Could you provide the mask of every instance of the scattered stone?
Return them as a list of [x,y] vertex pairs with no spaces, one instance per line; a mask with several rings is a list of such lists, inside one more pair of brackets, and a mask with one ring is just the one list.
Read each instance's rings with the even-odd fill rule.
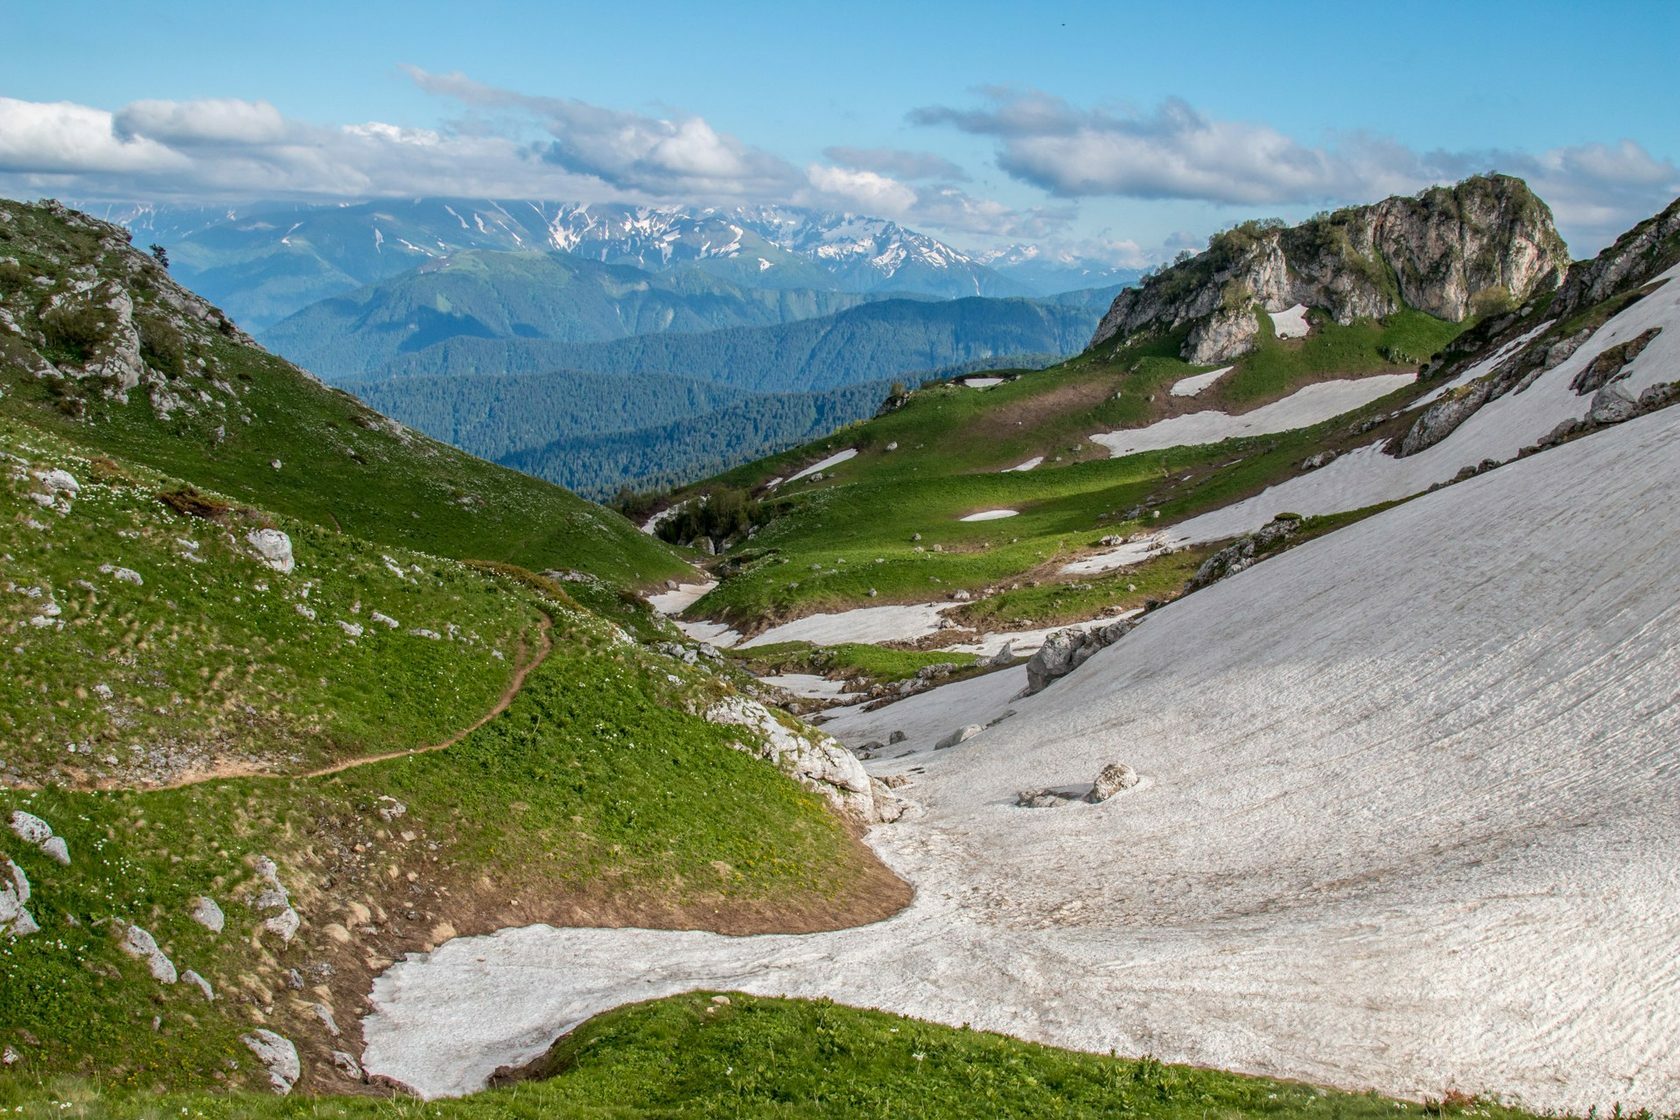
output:
[[189,969],[182,973],[181,980],[197,987],[201,992],[207,1002],[214,1002],[216,997],[213,988],[205,978],[197,972]]
[[21,810],[14,810],[9,822],[13,833],[26,843],[32,844],[45,854],[62,865],[69,866],[71,861],[67,845],[63,838],[55,835],[50,825],[42,818]]
[[262,922],[262,928],[280,937],[282,942],[289,943],[301,925],[301,918],[290,902],[289,893],[279,879],[277,866],[271,858],[262,855],[256,863],[257,873],[264,886],[252,901],[252,906],[258,913],[267,915]]
[[52,828],[41,817],[16,809],[11,815],[10,826],[14,834],[26,843],[39,847],[54,835]]
[[1052,788],[1021,791],[1017,796],[1016,804],[1018,807],[1039,809],[1060,807],[1078,799],[1076,794]]
[[1012,641],[1006,641],[1000,649],[987,662],[988,667],[1001,667],[1010,665],[1013,661],[1015,656]]
[[246,539],[262,562],[280,574],[289,574],[294,570],[295,562],[290,538],[282,531],[266,528],[253,530],[247,534]]
[[0,856],[0,932],[14,938],[25,936],[38,932],[40,928],[26,909],[31,893],[30,885],[22,869],[5,856]]
[[1300,519],[1292,515],[1280,515],[1254,533],[1246,536],[1209,557],[1186,584],[1186,591],[1195,591],[1244,570],[1273,551],[1283,542],[1294,536],[1300,527]]
[[949,749],[981,733],[983,729],[980,725],[972,724],[958,729],[939,740],[934,746],[935,750]]
[[287,1095],[301,1075],[301,1065],[294,1043],[273,1031],[259,1028],[241,1037],[242,1041],[264,1065],[272,1088],[279,1095]]
[[313,1011],[331,1036],[336,1037],[341,1036],[341,1031],[337,1023],[332,1009],[324,1003],[316,1002],[313,1006]]
[[364,635],[364,628],[360,624],[343,620],[337,620],[337,624],[350,638],[358,638]]
[[355,1081],[361,1081],[364,1075],[362,1068],[354,1055],[342,1050],[333,1050],[331,1054],[331,1059],[335,1067],[346,1076]]
[[1299,469],[1303,471],[1312,471],[1327,465],[1340,456],[1336,450],[1324,450],[1305,459],[1299,465]]
[[225,928],[225,915],[216,901],[208,896],[200,896],[195,900],[189,914],[193,920],[212,932],[219,933]]
[[1599,389],[1593,397],[1588,417],[1592,423],[1603,425],[1620,423],[1639,415],[1640,410],[1638,400],[1624,381],[1613,381]]
[[0,1050],[0,1065],[8,1067],[15,1065],[21,1060],[21,1054],[11,1046],[7,1046]]
[[423,628],[419,628],[409,631],[414,636],[432,640],[442,640],[442,635],[434,630]]
[[99,569],[100,573],[109,575],[118,580],[138,586],[143,586],[144,580],[138,572],[125,567],[109,564],[103,564]]
[[176,967],[158,945],[153,935],[143,928],[119,920],[119,927],[123,933],[118,947],[129,956],[146,961],[152,975],[159,983],[174,984],[178,979]]
[[1112,763],[1103,767],[1086,799],[1096,804],[1105,801],[1121,791],[1133,788],[1138,785],[1140,778],[1130,766],[1122,763]]
[[381,819],[387,822],[393,821],[405,815],[408,810],[406,805],[400,801],[387,795],[382,795],[378,798],[377,813]]
[[907,735],[901,730],[895,730],[888,736],[888,745],[895,745],[906,741]]
[[729,996],[721,994],[712,997],[711,1002],[716,1005],[727,1006],[732,1002]]
[[393,630],[399,628],[400,624],[393,618],[375,610],[370,613],[370,617],[371,621],[384,625]]

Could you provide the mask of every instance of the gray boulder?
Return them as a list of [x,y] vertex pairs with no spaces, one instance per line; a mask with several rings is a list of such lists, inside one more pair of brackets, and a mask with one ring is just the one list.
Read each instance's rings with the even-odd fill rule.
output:
[[163,984],[175,984],[178,979],[176,967],[160,947],[151,933],[143,928],[119,920],[118,927],[121,933],[119,948],[127,955],[145,961],[154,979]]
[[1593,423],[1601,425],[1621,423],[1638,415],[1640,410],[1638,400],[1624,381],[1614,381],[1597,390],[1592,400],[1588,417]]
[[190,915],[193,920],[212,932],[219,933],[225,928],[225,915],[215,900],[207,896],[199,896],[192,905]]
[[1136,620],[1127,619],[1084,630],[1070,628],[1052,633],[1027,663],[1028,686],[1021,695],[1031,695],[1041,691],[1054,681],[1071,673],[1096,653],[1117,641],[1136,626]]
[[29,935],[39,931],[39,927],[26,909],[31,893],[30,885],[22,869],[6,857],[0,855],[0,933],[15,938]]
[[247,1046],[264,1066],[274,1092],[280,1095],[287,1095],[301,1075],[301,1064],[295,1045],[289,1040],[273,1031],[259,1028],[241,1037],[241,1041]]
[[260,560],[269,567],[282,574],[289,574],[294,570],[295,562],[291,543],[287,535],[278,529],[256,529],[248,533],[246,539]]
[[935,743],[934,750],[949,749],[981,733],[983,729],[980,725],[975,724],[962,727],[952,732]]
[[1111,763],[1102,769],[1086,799],[1096,804],[1105,801],[1121,791],[1133,788],[1138,785],[1140,778],[1131,767],[1122,763]]

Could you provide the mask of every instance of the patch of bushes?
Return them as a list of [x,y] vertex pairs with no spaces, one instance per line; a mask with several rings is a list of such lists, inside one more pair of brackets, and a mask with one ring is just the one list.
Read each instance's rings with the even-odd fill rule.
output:
[[141,357],[149,366],[168,377],[175,378],[185,374],[187,349],[185,337],[171,322],[159,315],[148,315],[138,318],[136,324],[139,335]]
[[41,326],[47,342],[48,356],[55,361],[70,361],[78,364],[86,362],[100,343],[109,336],[114,324],[109,310],[91,303],[84,303],[74,306],[60,306],[49,309],[41,317]]

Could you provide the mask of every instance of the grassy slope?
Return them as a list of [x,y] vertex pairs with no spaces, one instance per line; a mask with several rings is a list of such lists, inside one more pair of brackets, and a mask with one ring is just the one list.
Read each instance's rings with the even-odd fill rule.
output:
[[311,1100],[195,1095],[148,1097],[77,1082],[18,1087],[0,1082],[0,1108],[33,1120],[96,1116],[137,1120],[181,1116],[270,1120],[311,1117],[471,1120],[553,1117],[915,1117],[931,1120],[974,1117],[1137,1117],[1141,1120],[1239,1120],[1304,1116],[1341,1120],[1457,1115],[1515,1120],[1532,1114],[1469,1097],[1418,1104],[1258,1077],[1052,1049],[995,1035],[813,1001],[771,1000],[730,993],[722,1003],[698,993],[623,1008],[588,1021],[556,1045],[542,1064],[547,1079],[517,1083],[463,1099],[432,1102],[358,1099]]
[[[275,772],[325,764],[347,756],[444,740],[491,707],[522,657],[536,654],[540,614],[532,598],[462,564],[400,549],[379,548],[317,526],[235,509],[218,522],[177,513],[158,498],[184,490],[178,481],[106,458],[91,461],[64,441],[0,417],[0,446],[12,470],[0,481],[0,524],[8,525],[0,631],[8,634],[10,671],[0,681],[0,778],[38,783],[166,778],[236,759]],[[251,552],[244,535],[264,524],[288,531],[297,567],[289,575],[271,571]],[[75,500],[45,510],[27,496],[38,488],[31,473],[65,469],[83,485]],[[30,626],[48,602],[59,606],[58,626]],[[145,581],[137,586],[99,570],[103,564],[128,568]],[[372,619],[376,611],[400,623],[395,630]],[[355,638],[338,625],[342,620],[364,630]]]
[[[688,492],[715,487],[754,488],[836,451],[856,447],[860,453],[815,482],[804,480],[776,491],[792,507],[736,552],[736,569],[695,611],[745,624],[870,603],[939,598],[956,589],[1012,593],[988,618],[978,607],[963,608],[970,620],[1028,625],[1065,621],[1074,615],[1067,596],[1022,594],[1036,581],[1058,580],[1056,569],[1107,535],[1154,529],[1241,497],[1295,473],[1302,458],[1347,438],[1348,417],[1300,431],[1112,459],[1088,438],[1095,432],[1138,426],[1194,407],[1246,410],[1329,377],[1394,372],[1393,354],[1431,353],[1463,328],[1408,311],[1383,322],[1341,326],[1319,320],[1306,340],[1277,340],[1265,322],[1260,346],[1193,403],[1169,397],[1171,383],[1200,370],[1175,357],[1182,340],[1174,336],[1137,341],[1111,352],[1097,350],[1047,370],[1020,374],[986,391],[948,385],[921,390],[903,408],[794,451],[731,471]],[[1138,593],[1108,587],[1085,597],[1101,608],[1160,591],[1140,586]],[[1359,411],[1361,417],[1381,415],[1424,390],[1409,387]],[[1016,509],[1019,516],[988,522],[962,523],[963,515],[994,508]],[[1047,460],[1031,472],[1004,471],[1035,456]]]
[[[697,716],[729,687],[717,676],[650,651],[545,582],[393,549],[253,510],[238,516],[291,531],[299,567],[288,577],[261,567],[209,523],[170,512],[154,496],[179,484],[108,456],[94,464],[56,437],[0,420],[13,477],[0,490],[0,516],[8,527],[3,608],[8,678],[0,697],[12,776],[57,785],[0,791],[0,820],[19,808],[45,818],[70,844],[69,868],[0,833],[0,846],[29,876],[40,934],[0,943],[0,1043],[25,1055],[16,1074],[88,1073],[132,1085],[252,1085],[252,1065],[238,1034],[265,1024],[298,1041],[317,1087],[338,1085],[325,1051],[355,1046],[356,1021],[370,976],[388,960],[447,935],[539,920],[691,926],[736,930],[819,928],[881,916],[903,902],[900,889],[819,798],[732,745],[746,734]],[[468,727],[502,691],[520,643],[534,644],[536,619],[553,616],[554,652],[533,671],[507,711],[447,750],[374,763],[316,779],[240,778],[147,792],[88,787],[132,778],[137,758],[185,755],[200,770],[231,762],[276,771],[418,745]],[[189,984],[159,985],[116,947],[114,918],[150,929],[180,969],[197,969],[220,994],[210,1004]],[[272,856],[304,922],[289,946],[259,931],[254,862]],[[70,468],[84,483],[68,512],[27,501],[32,469]],[[580,598],[652,637],[658,625],[607,583],[578,582]],[[201,893],[218,899],[230,925],[218,938],[189,919],[188,906]],[[62,603],[62,630],[27,623],[47,597]],[[311,1005],[332,1006],[347,1037],[329,1040]],[[138,587],[96,570],[104,558],[143,573]],[[459,625],[459,641],[428,641],[405,631]],[[367,628],[352,645],[335,621],[342,616]],[[395,632],[370,621],[374,608],[405,621]],[[407,807],[394,822],[377,815],[387,796]],[[295,612],[305,584],[316,621]],[[295,967],[306,987],[292,991],[284,975]],[[200,541],[194,563],[176,539]]]
[[[160,419],[143,388],[131,391],[126,404],[104,398],[90,385],[38,380],[25,372],[22,352],[35,344],[0,331],[0,411],[289,516],[361,536],[445,556],[510,561],[532,569],[576,568],[623,582],[644,583],[676,575],[685,569],[669,551],[619,518],[554,486],[480,460],[391,424],[346,394],[323,386],[287,363],[225,332],[187,333],[186,368],[170,385],[189,404]],[[73,224],[40,208],[7,203],[11,221],[0,222],[0,253],[21,262],[0,272],[3,305],[27,332],[35,329],[48,299],[69,292],[78,267],[124,280],[141,316],[160,306],[158,292],[170,283],[150,265],[137,261],[112,227]],[[34,285],[34,276],[45,276],[50,285]],[[195,372],[199,357],[209,372]]]

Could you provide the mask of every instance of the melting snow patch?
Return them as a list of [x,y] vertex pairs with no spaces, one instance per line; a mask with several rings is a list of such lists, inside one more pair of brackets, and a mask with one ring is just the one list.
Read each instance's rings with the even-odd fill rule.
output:
[[1019,511],[1011,509],[993,509],[974,513],[960,518],[961,522],[978,522],[996,520],[1017,516]]
[[1307,319],[1307,308],[1303,305],[1297,304],[1281,312],[1269,313],[1276,336],[1281,339],[1304,338],[1309,332],[1309,325]]
[[1184,378],[1174,383],[1170,390],[1170,395],[1177,397],[1195,397],[1235,367],[1228,366],[1216,370]]
[[1005,379],[996,377],[976,377],[961,380],[957,384],[976,389],[986,389],[1003,383]]
[[786,481],[790,483],[840,464],[853,458],[859,453],[853,448],[836,453],[815,463],[788,477]]
[[1338,380],[1309,385],[1282,400],[1236,416],[1215,410],[1200,411],[1169,418],[1141,428],[1096,434],[1091,440],[1108,448],[1112,457],[1170,448],[1211,444],[1238,437],[1270,434],[1307,427],[1355,409],[1416,381],[1413,374],[1387,374],[1356,379]]
[[1035,456],[1015,466],[1006,469],[1000,473],[1021,472],[1029,471],[1040,465],[1044,460],[1044,456]]

